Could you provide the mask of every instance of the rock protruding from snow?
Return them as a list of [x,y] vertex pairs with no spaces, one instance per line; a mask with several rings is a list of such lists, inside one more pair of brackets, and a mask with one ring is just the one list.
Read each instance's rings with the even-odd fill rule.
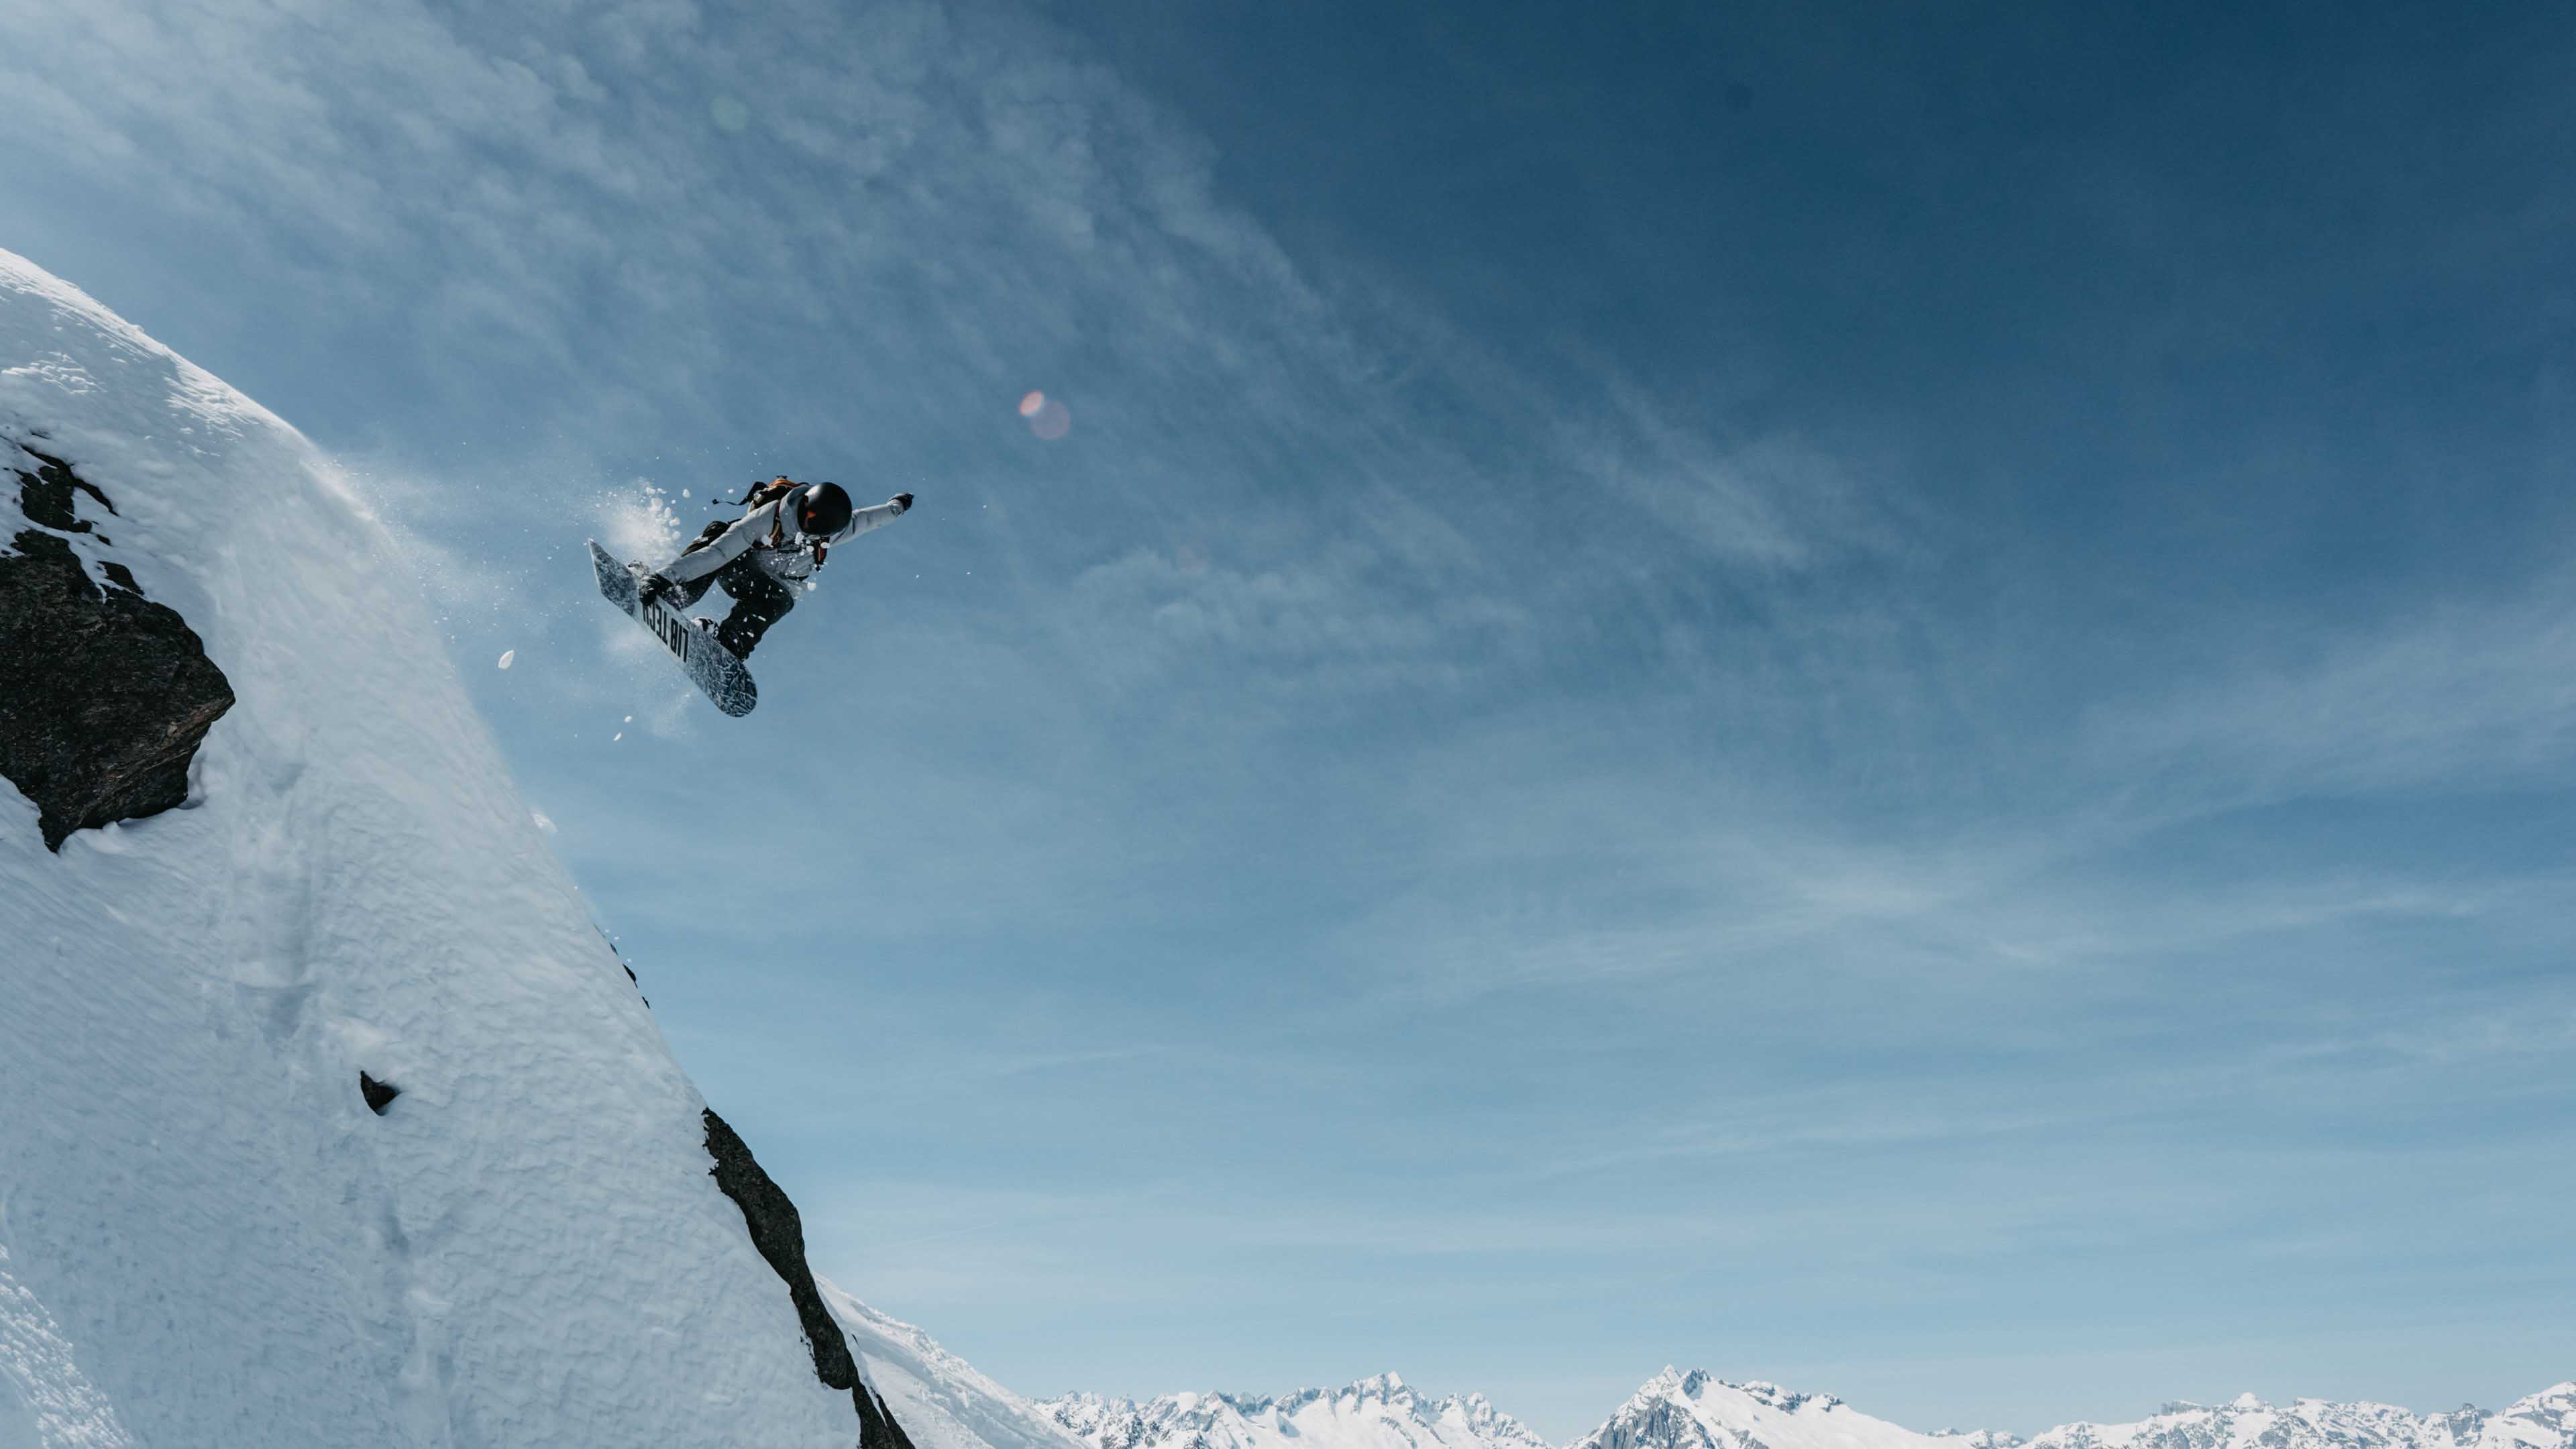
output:
[[715,1165],[709,1170],[720,1188],[742,1212],[754,1247],[784,1283],[804,1331],[818,1380],[830,1388],[848,1390],[858,1386],[857,1369],[834,1320],[825,1308],[807,1262],[799,1211],[759,1164],[739,1135],[712,1108],[702,1111],[707,1152]]
[[1397,1375],[1388,1372],[1338,1389],[1308,1389],[1275,1398],[1209,1393],[1170,1394],[1143,1403],[1079,1393],[1040,1404],[1060,1427],[1092,1449],[1547,1449],[1546,1442],[1475,1393],[1427,1400]]
[[840,1325],[825,1304],[822,1291],[806,1260],[800,1212],[760,1165],[737,1133],[711,1108],[703,1112],[707,1149],[718,1186],[740,1209],[754,1246],[782,1281],[804,1329],[816,1376],[827,1387],[851,1391],[862,1430],[859,1449],[916,1449],[887,1402],[863,1380]]
[[18,512],[31,527],[12,529],[0,511],[0,659],[0,772],[38,807],[38,831],[51,851],[74,831],[158,814],[186,801],[189,767],[210,726],[235,702],[229,681],[207,657],[202,640],[176,611],[144,597],[127,564],[81,508],[114,517],[109,496],[59,458],[40,451],[22,434],[0,437],[0,465],[18,478]]

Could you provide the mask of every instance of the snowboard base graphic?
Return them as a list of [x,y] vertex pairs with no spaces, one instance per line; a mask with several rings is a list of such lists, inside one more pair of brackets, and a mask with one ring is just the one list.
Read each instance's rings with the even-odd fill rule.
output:
[[601,595],[644,626],[678,662],[689,677],[726,716],[747,716],[757,703],[756,685],[743,662],[720,644],[711,631],[703,630],[662,603],[644,604],[639,597],[637,576],[624,564],[614,559],[594,539],[589,545]]

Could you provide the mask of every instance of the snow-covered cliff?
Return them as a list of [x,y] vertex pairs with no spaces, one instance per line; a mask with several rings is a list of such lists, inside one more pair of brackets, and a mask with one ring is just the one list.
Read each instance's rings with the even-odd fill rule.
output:
[[0,252],[0,775],[0,1095],[0,1445],[848,1445],[902,1441],[865,1388],[805,1269],[793,1209],[699,1098],[529,817],[378,525],[308,442],[280,420],[21,258]]

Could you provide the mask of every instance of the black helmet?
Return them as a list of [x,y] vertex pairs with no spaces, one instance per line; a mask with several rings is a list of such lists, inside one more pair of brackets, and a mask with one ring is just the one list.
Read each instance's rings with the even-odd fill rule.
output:
[[821,482],[806,485],[795,498],[795,514],[800,532],[811,537],[828,538],[838,533],[851,522],[853,507],[849,495],[835,483]]

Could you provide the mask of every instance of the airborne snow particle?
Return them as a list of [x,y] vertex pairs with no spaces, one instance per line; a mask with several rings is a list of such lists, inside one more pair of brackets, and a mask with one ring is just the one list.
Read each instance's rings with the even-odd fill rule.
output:
[[515,649],[503,651],[497,662],[497,668],[505,671],[511,668],[515,659]]
[[1028,418],[1032,432],[1041,439],[1052,441],[1064,437],[1070,429],[1071,422],[1069,410],[1061,401],[1050,398],[1042,401],[1041,406]]
[[1032,390],[1025,395],[1018,404],[1018,414],[1024,418],[1034,418],[1047,402],[1043,391]]

